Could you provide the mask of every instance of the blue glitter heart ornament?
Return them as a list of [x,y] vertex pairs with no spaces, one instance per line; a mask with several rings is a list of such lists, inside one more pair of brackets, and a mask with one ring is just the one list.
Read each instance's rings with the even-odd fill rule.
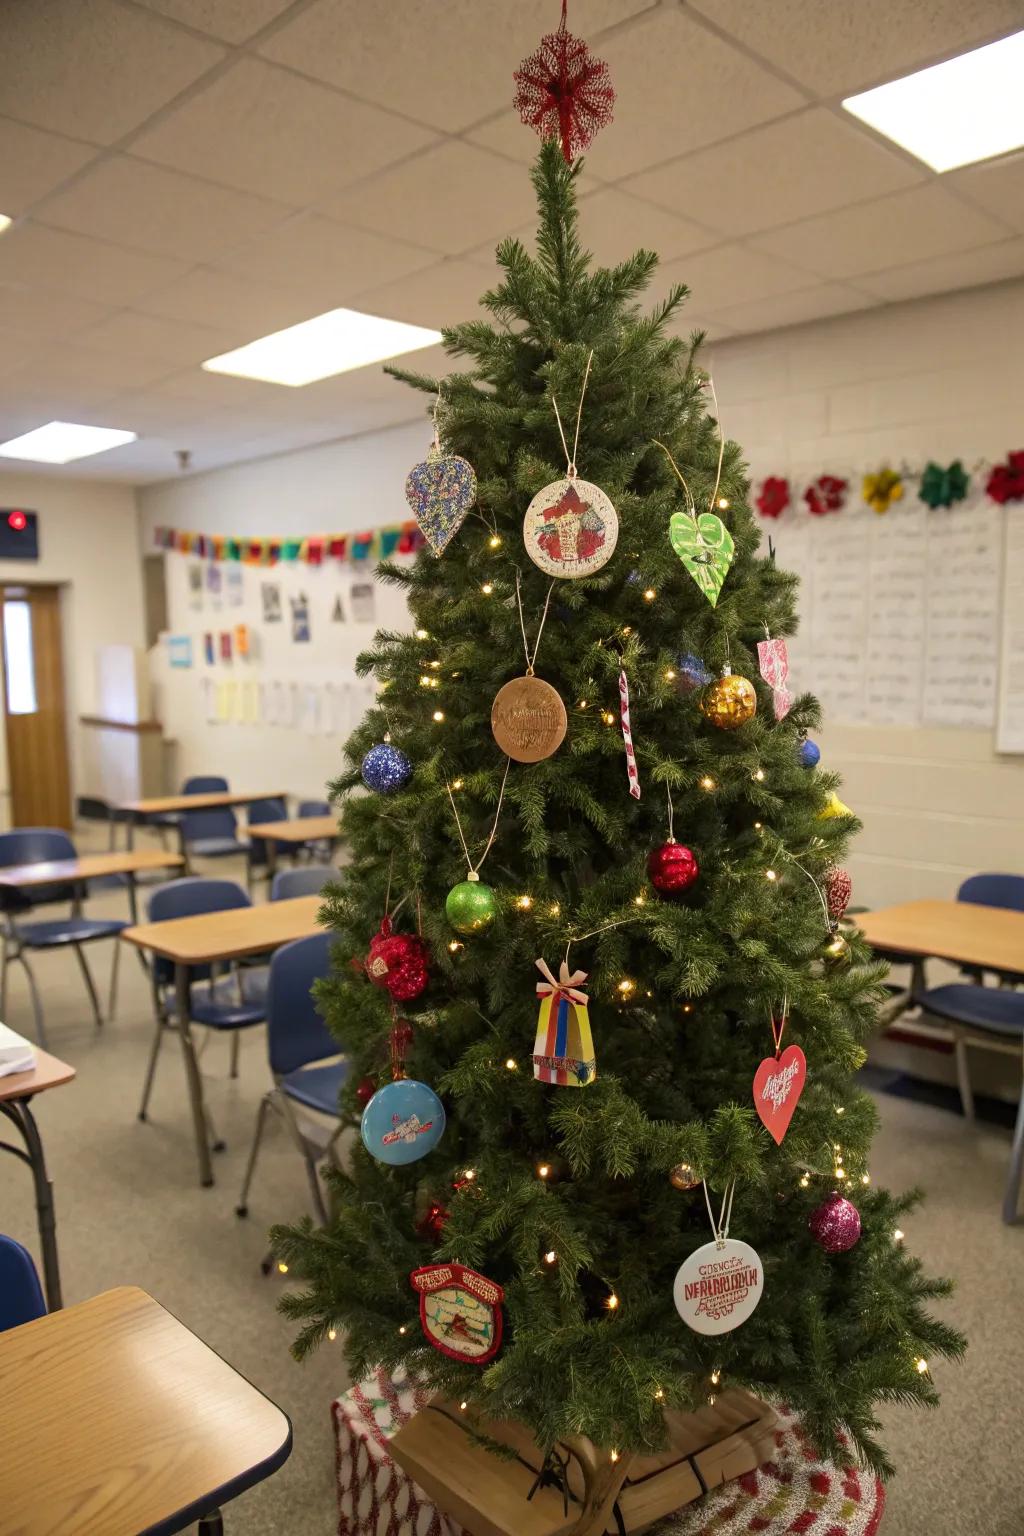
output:
[[473,467],[464,457],[431,448],[426,460],[417,464],[408,475],[405,486],[406,498],[421,531],[435,555],[439,557],[452,539],[476,501],[477,479]]

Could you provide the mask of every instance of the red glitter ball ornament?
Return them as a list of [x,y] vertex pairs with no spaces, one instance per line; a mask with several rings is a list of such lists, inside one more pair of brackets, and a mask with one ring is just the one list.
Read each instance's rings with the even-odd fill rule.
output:
[[416,1230],[419,1236],[429,1239],[436,1243],[441,1240],[444,1224],[449,1217],[450,1213],[443,1205],[437,1202],[432,1202],[425,1213],[416,1223]]
[[845,1252],[855,1246],[861,1236],[861,1220],[857,1208],[847,1199],[834,1190],[811,1215],[808,1221],[808,1226],[815,1240],[826,1253],[835,1254]]
[[371,942],[365,966],[366,972],[372,982],[386,990],[397,1001],[407,1001],[419,996],[425,989],[429,980],[428,964],[429,952],[423,941],[415,935],[392,934],[390,918],[384,917],[380,929]]
[[830,917],[837,922],[843,917],[852,893],[852,880],[845,869],[832,865],[826,872],[823,881],[825,898]]
[[692,850],[673,839],[650,851],[647,862],[649,878],[656,889],[663,894],[677,894],[685,890],[695,882],[699,874],[699,867]]
[[371,1077],[364,1077],[358,1084],[355,1090],[356,1099],[361,1105],[365,1106],[373,1096],[377,1089],[377,1085]]
[[559,31],[544,36],[535,52],[524,59],[514,76],[516,87],[513,103],[524,124],[534,128],[542,138],[558,138],[567,163],[589,146],[596,132],[611,121],[615,96],[607,64],[593,56],[585,43],[567,31],[567,0],[563,0]]

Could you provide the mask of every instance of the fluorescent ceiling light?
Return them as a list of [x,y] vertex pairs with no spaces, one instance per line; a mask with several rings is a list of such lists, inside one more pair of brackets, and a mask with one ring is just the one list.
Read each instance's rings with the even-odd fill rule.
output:
[[8,216],[0,213],[0,235],[12,224],[12,219]]
[[441,340],[439,332],[346,309],[338,308],[250,343],[202,363],[204,370],[296,387],[432,345]]
[[1012,151],[1024,145],[1024,31],[842,101],[845,109],[940,173]]
[[137,434],[128,431],[55,421],[45,425],[0,445],[0,456],[44,463],[61,464],[103,452],[126,443],[136,440]]

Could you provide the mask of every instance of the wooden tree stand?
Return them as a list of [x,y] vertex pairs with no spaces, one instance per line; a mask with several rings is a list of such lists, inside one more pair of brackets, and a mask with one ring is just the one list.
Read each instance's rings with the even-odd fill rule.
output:
[[[438,1397],[414,1415],[390,1441],[390,1455],[444,1513],[449,1514],[475,1536],[620,1536],[631,1536],[697,1499],[712,1488],[751,1471],[774,1454],[775,1411],[746,1392],[734,1389],[721,1393],[714,1403],[692,1413],[666,1412],[670,1447],[652,1455],[625,1455],[615,1460],[581,1436],[557,1442],[554,1449],[569,1495],[550,1483],[537,1484],[545,1456],[524,1425],[477,1418]],[[489,1452],[473,1439],[470,1429],[509,1446],[516,1454],[508,1459]]]

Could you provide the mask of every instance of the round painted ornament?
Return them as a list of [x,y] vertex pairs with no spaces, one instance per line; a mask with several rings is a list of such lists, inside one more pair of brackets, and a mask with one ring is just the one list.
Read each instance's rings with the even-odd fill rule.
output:
[[393,934],[390,918],[386,917],[381,920],[380,929],[371,941],[365,967],[369,979],[399,1001],[408,1001],[420,995],[425,989],[429,980],[429,949],[417,935]]
[[564,703],[554,686],[531,674],[512,679],[500,689],[493,702],[491,714],[492,732],[499,747],[508,756],[519,762],[533,763],[553,755],[564,739],[567,728],[567,716]]
[[405,490],[406,498],[419,527],[435,556],[439,557],[456,533],[475,502],[477,494],[477,477],[471,464],[461,456],[444,452],[436,444],[428,452],[426,460],[416,464],[406,479]]
[[377,1091],[364,1110],[361,1122],[361,1137],[367,1150],[376,1160],[392,1165],[405,1165],[423,1158],[437,1146],[445,1130],[446,1118],[443,1103],[431,1087],[415,1079],[400,1079],[385,1085]]
[[429,1265],[410,1274],[410,1282],[420,1297],[420,1323],[425,1336],[434,1347],[453,1360],[483,1365],[494,1356],[500,1347],[503,1328],[502,1303],[504,1299],[503,1288],[476,1271],[457,1263]]
[[647,863],[649,877],[656,890],[665,895],[679,894],[689,888],[698,879],[699,867],[692,850],[670,838],[667,842],[651,851]]
[[798,751],[800,765],[806,768],[814,768],[820,760],[820,750],[816,743],[809,738],[805,738],[801,741]]
[[861,1236],[861,1219],[857,1208],[837,1191],[833,1191],[809,1217],[808,1226],[814,1239],[826,1253],[833,1254],[845,1252],[855,1246]]
[[403,787],[411,777],[413,772],[412,764],[404,753],[390,744],[390,737],[386,735],[384,741],[372,747],[362,760],[361,776],[367,788],[378,793],[392,793]]
[[448,894],[445,905],[446,915],[450,924],[457,932],[469,935],[485,930],[493,922],[497,909],[497,902],[493,888],[480,880],[479,875],[473,870],[466,880],[458,883]]
[[618,518],[613,504],[600,488],[573,475],[565,477],[546,486],[533,497],[524,517],[523,536],[527,553],[537,566],[551,576],[570,579],[591,575],[601,569],[613,554],[618,539]]
[[702,713],[719,729],[730,731],[740,727],[755,716],[757,705],[756,692],[752,683],[746,678],[725,669],[721,677],[708,688],[701,702]]
[[673,1297],[676,1308],[683,1320],[692,1330],[705,1335],[717,1335],[733,1330],[750,1317],[761,1299],[763,1288],[763,1267],[758,1255],[750,1245],[737,1239],[725,1238],[707,1243],[690,1255],[679,1268],[674,1282]]

